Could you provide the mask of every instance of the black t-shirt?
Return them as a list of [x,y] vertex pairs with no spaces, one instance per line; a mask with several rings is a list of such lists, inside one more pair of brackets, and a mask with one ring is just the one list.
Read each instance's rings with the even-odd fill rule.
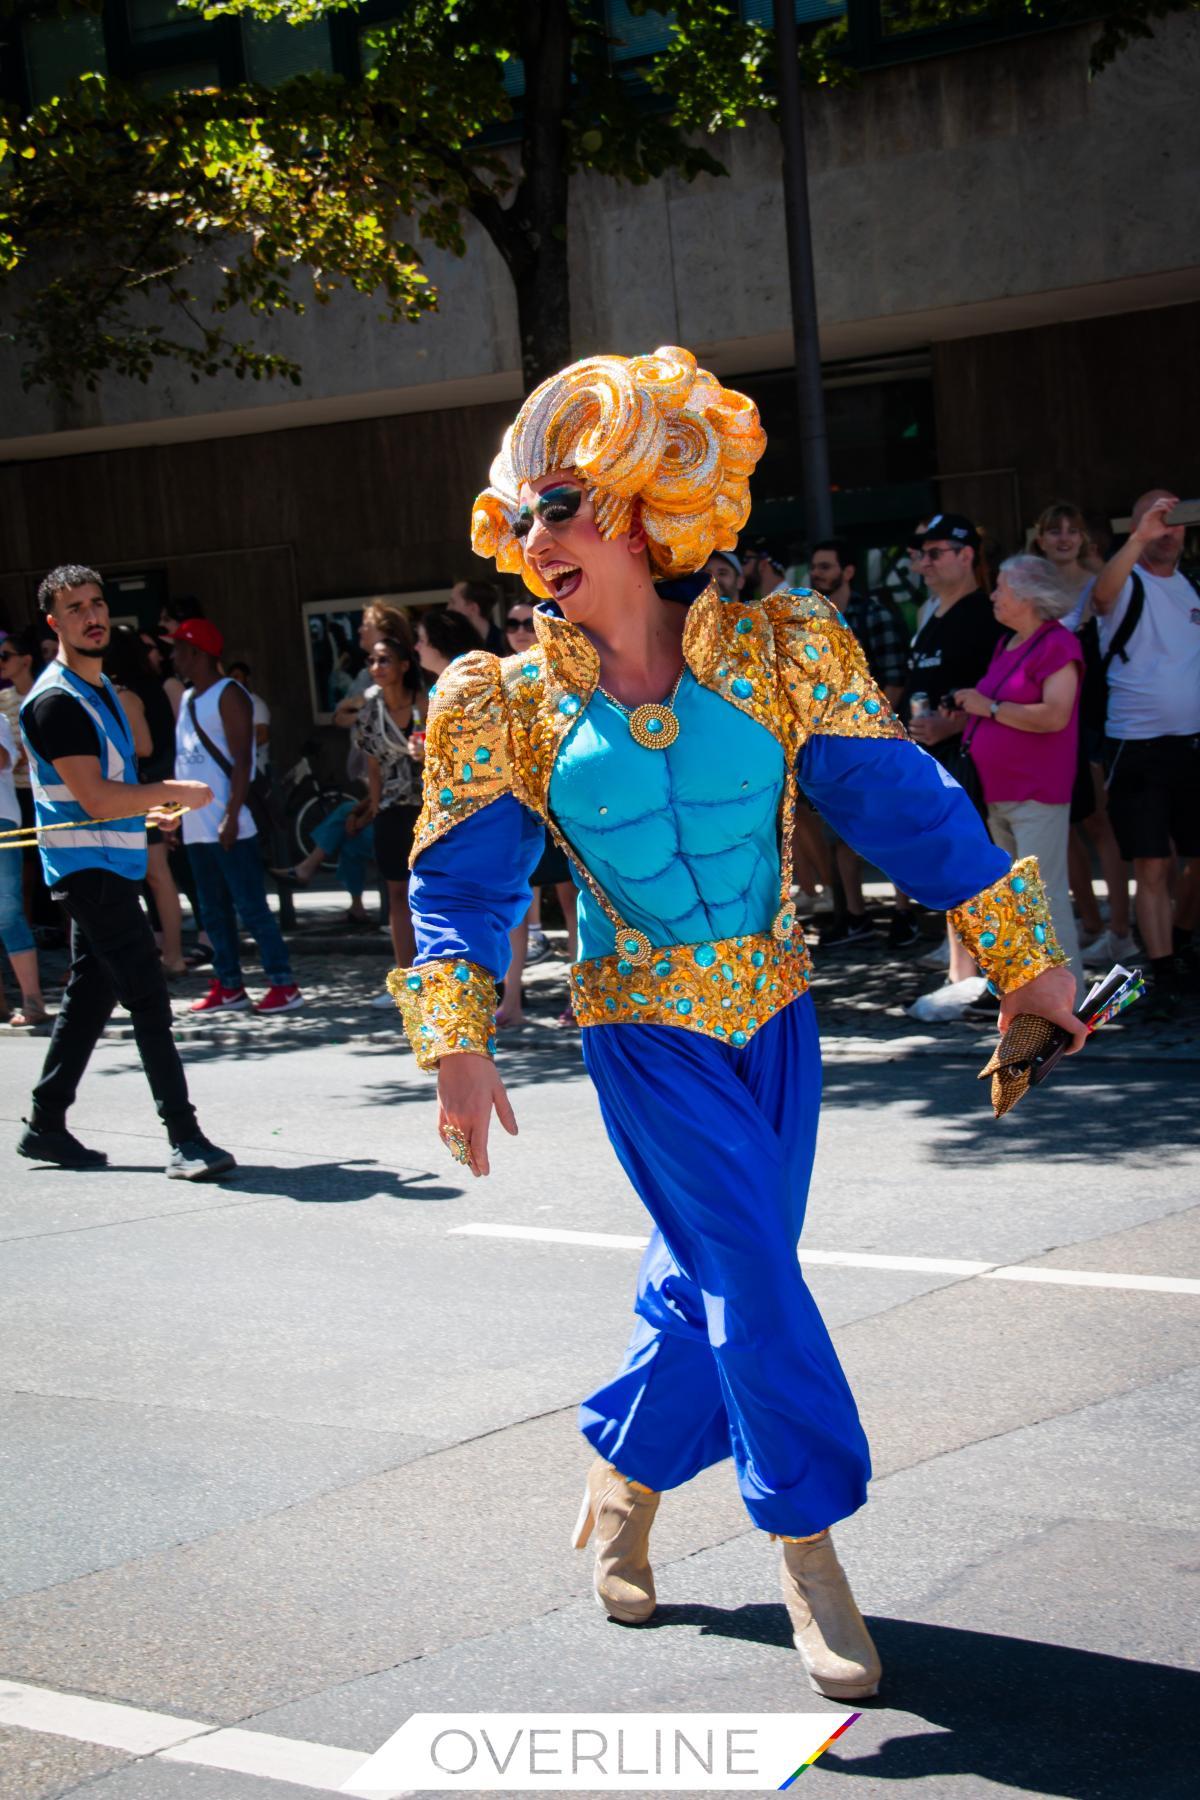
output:
[[932,711],[959,689],[976,686],[987,670],[996,644],[1006,631],[996,618],[989,600],[982,588],[963,596],[945,614],[932,613],[917,634],[908,652],[908,675],[901,713],[907,721],[910,696],[914,693],[927,693]]
[[[43,760],[53,763],[66,757],[78,755],[100,756],[100,746],[95,723],[83,703],[62,689],[56,688],[36,695],[24,708],[21,721],[22,728],[32,747]],[[95,698],[108,708],[122,737],[128,734],[128,725],[118,703],[106,686],[91,688]]]

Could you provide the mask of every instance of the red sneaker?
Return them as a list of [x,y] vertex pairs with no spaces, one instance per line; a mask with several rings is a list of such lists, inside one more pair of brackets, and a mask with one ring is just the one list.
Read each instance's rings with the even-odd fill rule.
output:
[[190,1011],[194,1013],[205,1013],[217,1011],[248,1009],[250,1002],[244,987],[233,989],[225,989],[219,981],[214,978],[207,993],[201,998],[192,1003]]
[[272,985],[260,1001],[255,1003],[253,1010],[258,1014],[273,1014],[294,1011],[302,1007],[304,1003],[303,995],[297,985]]

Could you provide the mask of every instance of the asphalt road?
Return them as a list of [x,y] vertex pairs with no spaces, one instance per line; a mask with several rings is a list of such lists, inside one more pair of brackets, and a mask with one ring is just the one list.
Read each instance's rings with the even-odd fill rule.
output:
[[[567,1547],[588,1454],[574,1432],[574,1403],[621,1355],[644,1217],[607,1149],[573,1035],[539,1020],[505,1055],[522,1137],[496,1145],[494,1178],[465,1184],[432,1135],[431,1088],[376,1014],[368,1034],[337,1042],[250,1022],[229,1041],[188,1040],[186,1058],[205,1129],[239,1156],[237,1180],[208,1189],[166,1183],[150,1100],[128,1042],[101,1046],[72,1123],[112,1159],[104,1175],[35,1171],[9,1149],[43,1045],[0,1041],[3,1549],[0,1564],[0,1797],[17,1800],[86,1793],[90,1800],[261,1800],[333,1790],[414,1711],[829,1711],[804,1683],[776,1591],[775,1548],[748,1525],[726,1466],[663,1501],[654,1539],[661,1612],[640,1632],[608,1623],[590,1600],[588,1560]],[[948,1058],[928,1041],[832,1037],[822,1137],[805,1241],[811,1279],[859,1398],[877,1462],[870,1506],[838,1530],[839,1546],[886,1663],[884,1692],[805,1778],[806,1795],[1057,1796],[1170,1800],[1195,1793],[1197,1501],[1195,1432],[1200,1281],[1196,1064],[1117,1055],[1080,1062],[997,1126],[975,1081],[976,1045],[957,1033]]]

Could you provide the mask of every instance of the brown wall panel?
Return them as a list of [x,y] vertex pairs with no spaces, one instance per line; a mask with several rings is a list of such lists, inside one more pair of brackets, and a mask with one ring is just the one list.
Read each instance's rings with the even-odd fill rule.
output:
[[[936,344],[933,351],[939,467],[945,477],[940,495],[946,508],[974,512],[996,532],[1007,550],[1017,546],[1043,506],[1062,497],[1107,517],[1125,515],[1138,492],[1162,483],[1189,497],[1200,494],[1200,436],[1197,432],[1195,398],[1200,392],[1200,304],[1109,317]],[[970,475],[971,471],[1012,471],[1011,475]]]

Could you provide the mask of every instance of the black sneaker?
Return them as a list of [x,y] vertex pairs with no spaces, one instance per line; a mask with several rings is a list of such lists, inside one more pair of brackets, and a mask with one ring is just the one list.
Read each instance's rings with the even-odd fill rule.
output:
[[26,1128],[17,1143],[18,1154],[37,1162],[69,1169],[97,1169],[107,1166],[107,1153],[87,1148],[63,1126],[55,1128],[40,1127],[24,1121]]
[[893,914],[889,925],[887,941],[889,950],[902,950],[915,947],[922,942],[922,933],[916,920],[908,911],[898,911]]
[[237,1162],[232,1154],[215,1146],[202,1133],[198,1132],[180,1144],[171,1146],[165,1171],[168,1178],[193,1181],[214,1179],[234,1169]]
[[866,915],[847,915],[824,926],[820,929],[819,950],[840,949],[870,939],[874,936],[872,923]]

